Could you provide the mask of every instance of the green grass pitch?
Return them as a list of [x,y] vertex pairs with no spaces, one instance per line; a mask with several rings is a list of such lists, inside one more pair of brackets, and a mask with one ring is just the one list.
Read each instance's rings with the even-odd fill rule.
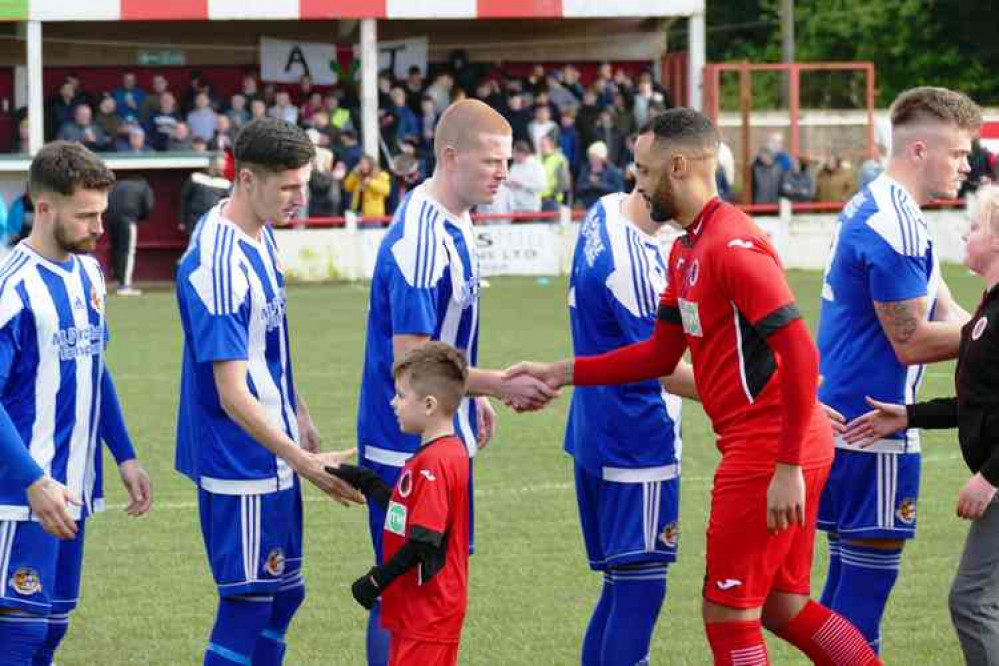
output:
[[[89,523],[82,600],[58,659],[60,666],[199,664],[217,603],[197,524],[195,487],[172,470],[180,354],[179,326],[173,292],[151,292],[138,299],[108,299],[112,337],[108,357],[140,456],[155,483],[155,504],[151,515],[136,521],[123,514],[124,494],[113,468],[106,474],[109,511]],[[570,461],[561,448],[568,394],[543,413],[518,416],[501,406],[498,438],[476,460],[477,553],[471,560],[470,605],[462,641],[461,664],[488,666],[576,664],[582,635],[601,580],[587,569],[577,522]],[[884,625],[884,656],[889,664],[956,664],[962,662],[946,609],[946,595],[968,525],[953,516],[956,496],[967,475],[952,431],[925,436],[919,539],[909,545]],[[308,597],[291,628],[287,664],[363,666],[365,614],[351,599],[348,585],[371,564],[364,508],[340,508],[310,488],[306,493],[306,570]],[[352,447],[367,306],[367,285],[292,286],[289,301],[296,380],[324,436],[324,449]],[[684,431],[680,557],[669,573],[667,598],[652,647],[652,664],[709,664],[710,660],[699,612],[708,493],[717,455],[707,422],[697,404],[685,404]],[[481,365],[496,368],[524,358],[545,360],[565,356],[570,349],[564,278],[541,284],[527,278],[496,278],[482,296]],[[814,272],[792,272],[789,278],[805,314],[814,327],[821,275]],[[957,299],[970,310],[977,302],[982,283],[962,268],[951,267],[946,274]],[[943,396],[952,390],[952,364],[931,367],[921,396]],[[807,662],[771,636],[769,646],[776,664],[803,664]],[[824,577],[825,547],[821,538],[816,549],[813,594],[817,595]]]

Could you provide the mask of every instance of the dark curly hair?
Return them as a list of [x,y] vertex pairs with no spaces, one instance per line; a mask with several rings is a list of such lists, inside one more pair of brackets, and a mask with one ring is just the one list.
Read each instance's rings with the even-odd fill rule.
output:
[[673,144],[680,144],[713,150],[717,149],[720,143],[720,136],[716,127],[706,115],[693,109],[684,107],[678,107],[661,112],[654,116],[639,130],[638,134],[653,132],[657,141],[663,141]]
[[45,145],[35,156],[31,162],[28,189],[32,198],[44,193],[56,193],[66,196],[72,196],[77,189],[90,190],[109,190],[115,181],[115,175],[98,156],[78,142],[54,141]]
[[234,147],[235,167],[237,171],[242,168],[272,172],[277,172],[300,168],[310,163],[315,155],[315,148],[305,131],[292,123],[274,118],[260,118],[247,123],[237,135]]

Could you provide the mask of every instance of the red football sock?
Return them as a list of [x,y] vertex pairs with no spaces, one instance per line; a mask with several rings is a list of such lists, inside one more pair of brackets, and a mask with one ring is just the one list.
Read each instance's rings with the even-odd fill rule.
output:
[[775,632],[778,636],[793,644],[819,666],[881,666],[882,662],[871,648],[862,634],[846,619],[817,602],[810,600],[800,613],[786,624],[780,631]]
[[714,666],[768,666],[769,662],[762,630],[762,623],[758,620],[753,621],[712,623],[705,624],[707,636],[714,656]]

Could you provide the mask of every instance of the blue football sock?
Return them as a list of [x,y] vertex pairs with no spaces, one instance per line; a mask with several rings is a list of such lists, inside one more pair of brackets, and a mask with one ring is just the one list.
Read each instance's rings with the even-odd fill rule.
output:
[[831,608],[835,598],[835,593],[839,583],[841,567],[840,550],[840,541],[838,537],[832,534],[827,534],[828,541],[829,561],[826,580],[819,602],[825,606]]
[[603,641],[601,666],[647,666],[652,637],[658,617],[666,595],[667,564],[663,563],[653,563],[610,569],[614,589],[611,611],[606,624]]
[[48,626],[47,619],[43,616],[18,612],[0,613],[0,657],[4,666],[33,666],[33,658],[37,651],[44,641]]
[[281,666],[286,649],[286,641],[285,636],[294,615],[305,599],[305,587],[298,582],[294,587],[279,591],[274,598],[270,619],[262,632],[254,650],[252,662],[253,666]]
[[231,666],[235,664],[250,666],[256,643],[272,614],[273,597],[248,595],[220,599],[216,620],[204,658],[204,666]]
[[611,610],[613,598],[613,583],[609,573],[605,572],[601,593],[587,627],[582,646],[582,666],[600,666],[602,662],[601,654],[606,626]]
[[380,601],[374,605],[369,615],[367,630],[367,652],[368,666],[388,666],[390,633],[380,624]]
[[879,549],[842,543],[840,549],[841,566],[840,577],[832,608],[853,623],[863,634],[876,653],[880,646],[880,624],[888,599],[899,573],[902,548]]
[[69,613],[61,614],[50,614],[47,619],[47,627],[46,634],[34,657],[33,666],[49,666],[53,663],[56,650],[68,631],[69,625]]

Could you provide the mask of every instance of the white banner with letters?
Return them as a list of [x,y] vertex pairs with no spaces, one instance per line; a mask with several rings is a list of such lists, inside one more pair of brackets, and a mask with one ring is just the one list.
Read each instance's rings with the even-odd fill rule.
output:
[[266,82],[285,83],[298,83],[304,74],[309,75],[315,85],[336,85],[339,79],[333,68],[337,61],[336,44],[290,41],[261,37],[260,44],[261,79]]
[[403,80],[407,77],[409,68],[414,65],[419,67],[425,77],[427,71],[428,49],[428,37],[419,37],[410,39],[378,42],[379,57],[378,70],[383,71],[391,68],[397,79]]

